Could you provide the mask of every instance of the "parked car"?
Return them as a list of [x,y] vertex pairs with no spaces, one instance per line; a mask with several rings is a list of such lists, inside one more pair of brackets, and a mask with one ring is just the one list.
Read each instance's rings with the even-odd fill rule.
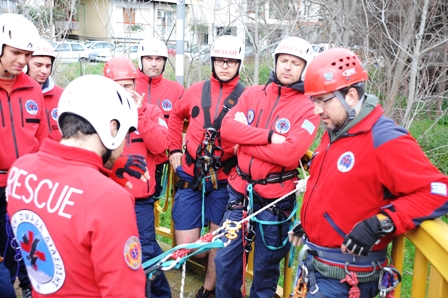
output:
[[88,59],[89,57],[89,61],[96,61],[96,58],[97,54],[106,50],[110,50],[114,49],[115,45],[114,43],[105,41],[96,41],[88,43],[87,47],[89,54]]
[[53,43],[53,47],[54,47],[57,57],[60,61],[64,63],[77,62],[87,62],[89,58],[89,53],[86,47],[82,43],[78,42],[69,42],[66,41],[62,42],[57,42]]
[[331,45],[327,43],[321,43],[319,44],[311,44],[312,48],[313,48],[313,52],[312,57],[313,58],[318,54],[328,49],[333,48],[334,48],[334,45],[332,43]]
[[176,54],[176,44],[174,43],[170,43],[166,44],[168,51],[168,56],[175,56]]
[[118,45],[113,49],[111,49],[103,51],[97,54],[96,59],[96,61],[101,62],[106,62],[110,59],[114,57],[122,57],[123,53],[123,52],[125,49],[125,45]]
[[200,46],[199,51],[197,45],[193,45],[185,50],[184,56],[191,61],[195,60],[198,61],[202,61],[208,58],[203,56],[208,56],[209,59],[210,48],[211,46],[207,44],[204,44]]

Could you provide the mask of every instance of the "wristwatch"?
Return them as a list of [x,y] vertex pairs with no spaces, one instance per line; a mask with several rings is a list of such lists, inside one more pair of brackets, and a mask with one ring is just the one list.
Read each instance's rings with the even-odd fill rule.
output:
[[379,221],[380,227],[380,229],[385,233],[391,233],[394,229],[395,228],[392,220],[387,216],[381,213],[380,213],[376,215]]

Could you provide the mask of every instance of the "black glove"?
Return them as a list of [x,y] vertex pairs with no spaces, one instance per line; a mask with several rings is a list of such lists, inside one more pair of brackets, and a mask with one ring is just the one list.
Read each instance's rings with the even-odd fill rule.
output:
[[380,224],[379,220],[376,215],[357,223],[353,228],[346,236],[343,243],[349,251],[356,255],[368,256],[367,255],[375,244],[377,244],[382,237],[387,234],[380,228]]
[[145,160],[143,156],[139,155],[121,155],[115,162],[112,169],[112,173],[110,178],[117,182],[117,183],[125,187],[128,180],[123,176],[124,172],[135,178],[140,179],[147,170],[147,165]]
[[305,234],[304,230],[301,223],[301,220],[298,220],[298,221],[294,227],[293,227],[292,231],[294,234],[296,236],[300,238]]

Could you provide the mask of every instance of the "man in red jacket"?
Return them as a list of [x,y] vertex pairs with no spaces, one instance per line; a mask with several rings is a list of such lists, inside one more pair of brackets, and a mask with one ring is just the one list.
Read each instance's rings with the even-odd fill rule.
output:
[[132,297],[145,298],[145,275],[142,268],[142,256],[134,209],[134,197],[104,174],[110,174],[125,145],[126,137],[137,129],[137,109],[133,100],[123,88],[110,79],[96,75],[86,75],[73,80],[63,92],[58,105],[58,123],[62,133],[62,139],[59,143],[48,138],[43,143],[38,152],[21,157],[12,165],[8,174],[8,212],[11,217],[11,226],[18,242],[33,286],[33,297]]
[[[171,112],[169,130],[170,148],[170,162],[180,178],[172,212],[172,218],[174,222],[176,241],[179,244],[187,242],[195,242],[201,234],[201,228],[209,224],[209,231],[215,231],[219,226],[228,201],[227,182],[228,174],[236,164],[235,143],[224,140],[220,135],[220,125],[225,113],[235,104],[244,89],[244,85],[239,82],[239,76],[244,58],[244,46],[238,38],[233,36],[221,36],[215,40],[210,52],[212,71],[210,80],[193,84],[175,104]],[[213,259],[216,252],[212,249],[209,253],[205,284],[197,293],[197,297],[214,297],[214,291],[216,278]],[[182,137],[183,125],[185,118],[190,122],[185,137],[186,144],[185,153],[182,153]]]
[[[178,83],[167,79],[162,76],[167,63],[168,55],[168,51],[165,43],[154,37],[143,40],[138,47],[138,63],[139,67],[136,91],[140,94],[144,94],[144,101],[154,105],[161,109],[168,124],[168,119],[172,108],[175,102],[177,102],[184,92],[184,87]],[[164,171],[164,165],[169,161],[165,151],[163,153],[156,156],[156,189],[154,195],[155,199],[159,197],[163,189],[162,182],[162,175]]]
[[[377,97],[364,92],[364,82],[368,80],[368,75],[357,56],[348,49],[339,48],[328,50],[316,56],[309,66],[305,76],[305,90],[314,103],[314,113],[320,116],[327,130],[314,154],[310,168],[310,175],[301,211],[301,222],[303,229],[299,235],[306,233],[304,249],[310,253],[303,261],[306,271],[298,272],[299,284],[309,280],[308,290],[314,294],[306,297],[349,297],[349,292],[360,291],[359,298],[375,297],[380,289],[384,290],[398,280],[392,268],[387,266],[387,247],[392,238],[418,226],[425,220],[436,218],[448,212],[448,198],[447,193],[448,177],[442,174],[433,166],[419,146],[406,129],[396,125],[391,119],[385,117]],[[349,284],[356,274],[358,282],[356,288],[351,290]],[[379,274],[385,274],[382,284],[378,284]],[[292,237],[293,243],[300,239]],[[345,279],[348,272],[351,278]]]
[[[125,143],[123,154],[133,154],[143,156],[146,162],[150,177],[154,177],[156,168],[155,157],[160,154],[166,152],[168,145],[168,129],[161,110],[156,106],[143,101],[144,93],[141,95],[135,91],[137,75],[137,70],[132,61],[127,58],[116,57],[111,59],[105,64],[103,74],[107,77],[115,81],[127,90],[136,103],[138,114],[138,125],[137,130],[128,136]],[[163,252],[156,240],[156,236],[154,224],[154,196],[156,180],[153,178],[144,183],[133,177],[128,177],[132,185],[132,189],[126,188],[135,197],[135,211],[137,219],[137,223],[142,251],[142,257],[143,263],[159,255]],[[164,274],[160,273],[155,279],[151,281],[151,298],[167,298],[171,297],[170,287]]]
[[48,126],[49,136],[52,139],[58,141],[62,138],[57,124],[57,119],[58,115],[57,110],[58,101],[63,91],[61,87],[57,86],[51,76],[54,65],[54,61],[56,57],[56,54],[52,45],[47,41],[43,39],[40,39],[36,49],[33,54],[28,64],[27,74],[35,80],[42,86],[42,90],[44,97],[44,104],[46,120]]
[[23,296],[27,298],[31,297],[31,286],[22,261],[16,261],[20,256],[16,255],[16,250],[10,246],[16,244],[11,237],[9,221],[6,217],[6,211],[7,205],[5,195],[5,190],[8,172],[12,164],[17,158],[30,153],[36,152],[44,139],[48,137],[48,133],[44,111],[44,103],[40,85],[22,71],[29,61],[39,39],[38,29],[28,20],[19,14],[5,13],[0,16],[0,141],[0,250],[2,254],[6,251],[4,263],[10,272],[13,284],[18,275]]
[[308,42],[298,37],[289,37],[281,41],[275,51],[275,68],[270,77],[270,84],[263,86],[252,86],[245,91],[236,105],[224,118],[222,128],[222,140],[238,144],[238,164],[229,177],[229,200],[223,220],[241,221],[245,215],[249,216],[280,197],[286,196],[282,201],[262,211],[255,217],[251,219],[243,236],[240,228],[237,238],[232,240],[228,246],[218,251],[215,259],[217,279],[216,290],[216,297],[242,297],[241,287],[243,282],[244,255],[251,251],[250,243],[255,240],[253,281],[249,297],[273,297],[276,291],[279,275],[279,265],[282,258],[286,256],[290,246],[287,240],[290,220],[295,211],[296,202],[295,183],[298,179],[297,169],[301,158],[312,144],[318,128],[319,118],[313,114],[313,106],[308,97],[304,95],[303,76],[311,59],[312,49]]

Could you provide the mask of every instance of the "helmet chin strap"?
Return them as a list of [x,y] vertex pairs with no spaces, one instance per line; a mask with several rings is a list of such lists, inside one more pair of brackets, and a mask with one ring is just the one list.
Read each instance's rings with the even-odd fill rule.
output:
[[362,96],[355,107],[356,108],[351,108],[347,103],[344,97],[341,92],[337,90],[337,91],[332,92],[334,93],[336,97],[345,109],[347,112],[348,116],[344,123],[338,130],[339,131],[343,129],[349,122],[353,120],[361,108],[363,104],[365,99],[365,95]]
[[112,150],[111,150],[107,148],[106,147],[106,152],[101,156],[102,158],[103,165],[105,165],[108,160],[109,160],[111,156]]

